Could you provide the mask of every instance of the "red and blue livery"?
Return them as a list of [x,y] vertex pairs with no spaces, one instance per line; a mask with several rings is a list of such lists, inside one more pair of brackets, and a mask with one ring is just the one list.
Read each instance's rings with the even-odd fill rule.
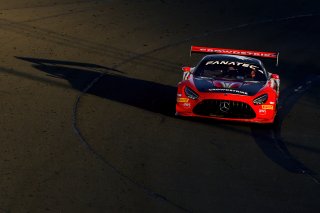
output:
[[267,71],[261,61],[255,57],[276,59],[278,65],[278,59],[279,53],[275,52],[261,52],[257,51],[191,46],[191,53],[204,53],[206,54],[195,67],[183,67],[183,79],[178,85],[176,108],[176,115],[181,116],[190,116],[244,122],[267,123],[273,123],[277,112],[277,106],[279,95],[280,80],[278,75]]

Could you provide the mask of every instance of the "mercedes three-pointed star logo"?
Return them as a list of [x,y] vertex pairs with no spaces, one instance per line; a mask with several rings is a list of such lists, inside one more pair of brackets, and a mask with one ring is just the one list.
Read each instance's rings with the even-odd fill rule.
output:
[[229,111],[230,109],[230,102],[226,101],[221,101],[223,102],[220,102],[219,108],[220,106],[220,111],[225,113]]

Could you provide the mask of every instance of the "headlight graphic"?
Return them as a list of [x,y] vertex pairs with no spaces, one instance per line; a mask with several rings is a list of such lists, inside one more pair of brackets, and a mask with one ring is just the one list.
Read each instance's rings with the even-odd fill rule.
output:
[[266,94],[264,94],[254,99],[253,102],[255,105],[260,105],[266,103],[267,99],[268,99],[268,95]]
[[198,98],[200,96],[198,94],[188,87],[185,87],[185,93],[187,97],[194,100]]

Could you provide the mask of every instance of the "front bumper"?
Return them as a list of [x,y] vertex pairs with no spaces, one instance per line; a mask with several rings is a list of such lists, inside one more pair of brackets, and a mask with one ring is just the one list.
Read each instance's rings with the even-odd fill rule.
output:
[[[208,118],[220,120],[237,121],[242,122],[265,123],[273,123],[276,113],[276,101],[268,101],[262,105],[253,105],[253,96],[246,96],[230,94],[210,94],[212,95],[194,100],[183,97],[177,99],[176,110],[176,115],[181,116],[188,116],[195,117]],[[221,109],[221,103],[226,103],[230,105],[230,109]],[[207,102],[211,103],[211,105],[209,104],[204,107],[200,106]]]

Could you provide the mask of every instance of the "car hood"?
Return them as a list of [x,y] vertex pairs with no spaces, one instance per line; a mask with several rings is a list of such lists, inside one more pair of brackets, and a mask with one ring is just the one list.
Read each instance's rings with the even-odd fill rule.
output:
[[266,82],[264,81],[235,81],[219,80],[200,78],[196,77],[193,79],[195,87],[201,92],[225,93],[237,94],[242,95],[246,95],[251,96],[255,95],[265,86]]

